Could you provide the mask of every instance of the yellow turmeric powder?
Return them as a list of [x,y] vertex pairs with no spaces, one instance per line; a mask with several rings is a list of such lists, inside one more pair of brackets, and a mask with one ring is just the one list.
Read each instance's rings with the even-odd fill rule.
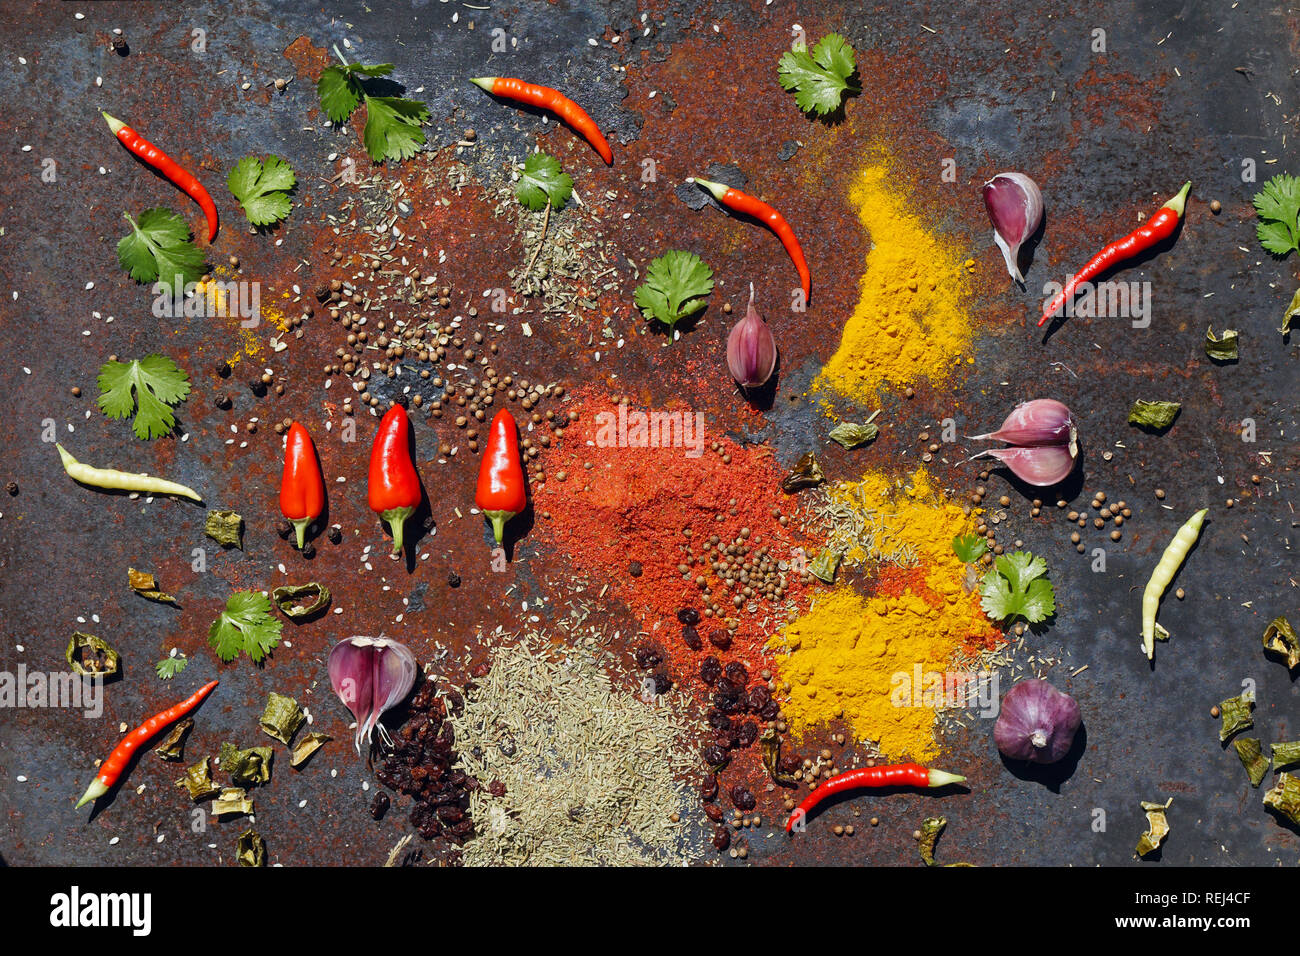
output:
[[970,530],[971,520],[958,506],[944,499],[923,467],[902,483],[878,474],[832,487],[830,496],[874,510],[895,544],[905,546],[916,564],[907,570],[884,564],[871,596],[862,596],[846,583],[835,586],[770,642],[774,650],[786,649],[789,655],[779,660],[780,679],[792,685],[784,712],[797,739],[819,725],[840,722],[860,738],[871,740],[890,758],[909,758],[924,762],[935,756],[934,709],[911,702],[897,707],[892,694],[901,680],[913,680],[918,666],[925,676],[945,673],[957,651],[973,643],[987,643],[996,633],[979,607],[978,593],[965,591],[966,567],[951,549],[951,539]]
[[848,196],[871,240],[857,305],[846,324],[839,347],[813,383],[813,392],[828,391],[867,402],[880,385],[905,385],[923,379],[944,381],[969,353],[972,340],[971,319],[964,304],[972,294],[968,275],[973,263],[963,259],[956,243],[928,227],[910,208],[909,200],[889,160],[878,151],[873,161],[862,170]]

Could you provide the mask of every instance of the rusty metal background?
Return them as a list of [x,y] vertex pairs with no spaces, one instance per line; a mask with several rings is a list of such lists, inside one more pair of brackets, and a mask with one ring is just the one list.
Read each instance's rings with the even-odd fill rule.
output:
[[[820,3],[368,2],[322,4],[6,3],[0,10],[0,287],[1,483],[17,482],[18,496],[0,495],[0,668],[57,671],[71,630],[97,632],[124,652],[125,678],[108,686],[103,720],[61,709],[0,711],[0,853],[7,864],[230,864],[239,821],[194,833],[172,769],[146,754],[118,794],[92,817],[71,808],[117,731],[217,674],[223,685],[204,707],[186,753],[214,751],[224,739],[249,742],[268,690],[292,691],[336,741],[299,772],[281,762],[257,800],[257,825],[280,864],[377,864],[408,827],[400,802],[381,824],[365,814],[371,775],[346,745],[346,718],[325,681],[324,652],[342,635],[382,631],[424,649],[468,646],[476,629],[513,624],[518,606],[569,575],[564,557],[525,537],[506,576],[489,572],[482,521],[467,514],[476,460],[432,461],[452,426],[417,418],[416,447],[437,533],[419,541],[429,560],[392,564],[361,488],[374,419],[361,414],[356,445],[327,441],[317,426],[336,413],[320,372],[341,338],[320,310],[287,350],[239,362],[229,383],[213,371],[235,348],[229,323],[158,320],[114,260],[122,212],[166,204],[198,222],[193,204],[137,165],[106,132],[97,111],[107,109],[141,129],[207,180],[224,218],[213,261],[237,254],[267,300],[330,279],[323,217],[349,195],[327,153],[358,155],[356,130],[324,130],[312,81],[330,46],[348,37],[360,59],[396,63],[394,78],[430,105],[432,163],[465,162],[472,181],[446,208],[427,195],[428,247],[448,250],[438,273],[462,311],[524,257],[507,222],[493,218],[482,186],[539,141],[563,160],[586,198],[612,191],[602,236],[638,264],[672,244],[705,251],[734,306],[748,280],[774,298],[790,283],[783,252],[712,211],[689,211],[672,186],[713,163],[734,164],[763,195],[780,197],[814,264],[814,304],[805,317],[771,317],[782,346],[782,386],[760,431],[731,392],[718,359],[727,327],[716,309],[675,347],[676,369],[638,336],[628,282],[599,308],[631,345],[596,362],[573,327],[535,323],[531,339],[512,326],[502,337],[502,363],[563,382],[603,381],[647,404],[680,395],[734,436],[771,440],[783,462],[812,447],[817,414],[800,392],[837,345],[870,242],[844,198],[862,154],[887,142],[927,220],[938,220],[979,262],[979,360],[955,387],[887,397],[873,463],[910,465],[918,431],[945,417],[983,429],[1024,398],[1052,394],[1080,417],[1086,453],[1082,500],[1099,488],[1131,500],[1137,514],[1100,575],[1069,547],[1058,515],[1012,529],[1052,567],[1059,613],[1034,646],[1087,671],[1055,673],[1084,708],[1087,745],[1067,779],[1026,779],[1003,768],[984,723],[951,739],[945,762],[970,774],[969,794],[859,799],[831,808],[802,839],[751,833],[749,863],[913,863],[912,828],[938,808],[950,819],[940,858],[980,863],[1127,864],[1144,823],[1137,801],[1174,797],[1165,864],[1295,863],[1300,839],[1262,810],[1234,755],[1220,747],[1208,709],[1249,679],[1258,682],[1257,730],[1267,742],[1300,736],[1300,694],[1282,667],[1261,658],[1258,635],[1275,614],[1295,613],[1296,344],[1275,331],[1296,282],[1295,262],[1273,262],[1257,246],[1243,161],[1254,160],[1259,180],[1294,167],[1300,17],[1287,3]],[[1062,275],[1192,179],[1186,225],[1172,247],[1125,270],[1123,278],[1154,283],[1152,326],[1084,319],[1034,330],[1035,284]],[[295,627],[265,667],[216,665],[205,632],[230,589],[321,578],[343,612]],[[195,386],[174,438],[141,443],[94,408],[96,370],[110,353],[134,357],[156,350],[182,358]],[[273,533],[281,445],[270,424],[286,416],[316,423],[335,522],[345,534],[308,564]],[[773,65],[799,23],[813,38],[838,29],[858,48],[862,88],[837,124],[808,121],[775,85]],[[102,495],[69,482],[42,433],[49,422],[81,461],[169,475],[247,517],[244,550],[223,552],[202,535],[202,507]],[[1006,167],[1029,170],[1044,188],[1049,220],[1024,293],[1007,289],[978,196],[978,184]],[[579,140],[528,112],[502,107],[463,79],[492,72],[530,77],[571,91],[610,135],[617,163],[606,169]],[[1160,619],[1176,634],[1151,672],[1137,650],[1139,592],[1156,557],[1180,521],[1205,504],[1213,516]],[[264,237],[248,234],[221,180],[239,156],[271,152],[290,158],[301,183],[288,224]],[[1161,438],[1126,426],[1126,407],[1137,397],[1181,400],[1179,422]],[[182,599],[180,610],[141,601],[123,587],[127,565],[151,569]],[[1206,325],[1241,329],[1241,361],[1215,367],[1201,351]],[[165,686],[148,669],[174,645],[192,657],[188,670]],[[265,366],[289,386],[284,398],[256,398],[242,381]],[[960,493],[974,484],[959,449],[938,475]],[[826,828],[874,814],[882,825],[838,840]],[[826,454],[830,477],[852,475],[847,457]],[[638,181],[644,159],[656,160],[657,182]],[[956,160],[957,183],[940,180],[943,159]],[[1257,443],[1237,437],[1246,418],[1256,421]],[[491,53],[494,28],[518,44]],[[194,548],[206,551],[207,573],[191,571]],[[468,126],[482,147],[454,150]],[[112,28],[122,29],[129,53],[113,52]],[[231,393],[233,410],[212,404],[218,390]]]

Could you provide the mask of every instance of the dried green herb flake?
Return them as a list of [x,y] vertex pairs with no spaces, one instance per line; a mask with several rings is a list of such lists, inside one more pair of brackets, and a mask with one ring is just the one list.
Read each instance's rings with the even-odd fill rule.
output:
[[184,744],[188,735],[194,726],[194,719],[186,718],[176,724],[160,744],[153,752],[162,759],[168,761],[179,761],[183,759]]
[[878,435],[880,428],[872,423],[879,414],[877,410],[862,424],[846,422],[840,424],[830,431],[829,437],[846,449],[853,449],[874,440]]
[[802,456],[797,462],[794,468],[781,482],[781,489],[787,493],[793,493],[802,489],[816,486],[824,482],[825,476],[814,454],[810,452]]
[[305,762],[327,742],[333,739],[324,733],[310,732],[303,737],[293,748],[290,760],[291,767],[297,768]]
[[235,787],[221,788],[219,794],[212,804],[211,811],[215,817],[230,815],[251,815],[254,811],[254,804],[243,788]]
[[269,695],[264,711],[259,720],[259,724],[264,732],[275,739],[287,745],[291,745],[294,736],[306,720],[305,714],[293,698],[272,691]]
[[842,553],[832,548],[826,548],[821,551],[808,568],[810,574],[829,585],[834,583],[835,575],[842,558]]
[[65,658],[70,668],[79,675],[106,678],[116,675],[120,667],[120,656],[117,651],[99,637],[81,632],[74,632],[65,653]]
[[1253,787],[1258,787],[1266,775],[1270,765],[1270,759],[1263,754],[1261,742],[1258,738],[1238,738],[1233,744],[1238,756],[1246,770]]
[[207,513],[204,530],[205,535],[215,541],[224,548],[233,548],[242,549],[243,518],[237,513],[230,510],[212,510]]
[[947,824],[946,818],[940,817],[932,817],[925,820],[919,829],[918,846],[921,858],[927,867],[936,865],[935,851],[938,840]]
[[263,867],[266,863],[266,844],[264,839],[251,828],[238,835],[237,844],[237,865],[241,867]]
[[1173,422],[1181,409],[1181,403],[1164,401],[1149,401],[1139,400],[1134,403],[1129,412],[1128,423],[1158,431],[1168,428]]
[[1146,815],[1148,823],[1148,829],[1140,837],[1135,850],[1135,856],[1144,857],[1158,849],[1167,835],[1170,831],[1166,815],[1166,811],[1172,803],[1172,797],[1163,804],[1153,802],[1143,801],[1139,804]]
[[1205,342],[1205,350],[1208,357],[1214,361],[1235,361],[1239,358],[1238,347],[1238,332],[1233,329],[1225,329],[1221,336],[1216,337],[1211,327],[1208,327]]
[[133,568],[128,568],[128,585],[135,593],[144,598],[162,603],[176,604],[175,597],[162,591],[158,587],[155,576],[149,573],[139,571]]
[[1223,701],[1218,705],[1221,713],[1220,742],[1226,741],[1239,731],[1253,727],[1253,718],[1251,712],[1255,699],[1254,691],[1244,691],[1241,695]]
[[183,777],[176,781],[176,785],[187,790],[192,800],[196,802],[212,797],[221,792],[221,788],[215,785],[211,777],[209,756],[206,756],[186,770]]
[[1295,630],[1286,617],[1280,615],[1268,625],[1263,636],[1263,645],[1267,653],[1281,657],[1290,671],[1300,665],[1300,643]]
[[218,756],[222,770],[228,773],[233,783],[242,786],[252,786],[269,782],[271,776],[272,748],[268,746],[256,747],[240,750],[227,741],[222,746]]
[[[281,612],[290,618],[299,619],[311,617],[325,608],[330,602],[330,591],[318,582],[310,582],[302,585],[289,585],[276,588],[271,593],[272,599]],[[311,598],[310,603],[298,603],[306,598]]]
[[1265,806],[1270,807],[1296,825],[1300,825],[1300,778],[1289,773],[1283,772],[1279,776],[1275,786],[1265,793],[1263,800]]
[[1276,743],[1271,746],[1273,765],[1277,770],[1300,762],[1300,740],[1290,742]]
[[769,728],[762,733],[759,740],[763,763],[765,768],[773,782],[785,786],[797,786],[798,781],[791,775],[783,773],[780,769],[780,751],[781,743],[779,734],[775,729]]

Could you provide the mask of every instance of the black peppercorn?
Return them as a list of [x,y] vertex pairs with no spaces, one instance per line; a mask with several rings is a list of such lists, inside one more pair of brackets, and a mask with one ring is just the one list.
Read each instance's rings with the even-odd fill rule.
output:
[[454,588],[459,587],[461,580],[460,576],[454,571],[449,571],[447,578],[447,582],[448,586]]
[[662,695],[666,693],[671,689],[672,681],[666,672],[660,671],[653,674],[653,679],[654,691],[656,695]]
[[330,542],[337,545],[341,542],[342,536],[341,530],[337,527],[331,526],[327,532],[327,536]]
[[374,798],[369,808],[369,812],[375,820],[381,820],[390,807],[391,803],[389,796],[383,792],[378,792]]
[[304,559],[310,560],[315,557],[316,551],[314,544],[308,541],[301,550],[301,554]]

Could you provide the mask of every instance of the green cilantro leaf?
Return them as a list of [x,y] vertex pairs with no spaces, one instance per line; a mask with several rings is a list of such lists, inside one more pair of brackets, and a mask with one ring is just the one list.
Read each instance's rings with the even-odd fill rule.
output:
[[849,81],[856,69],[854,50],[844,37],[836,33],[830,33],[816,44],[810,56],[804,44],[783,54],[778,63],[778,79],[784,90],[796,92],[796,105],[806,113],[828,114],[840,107],[845,93],[851,89]]
[[231,192],[240,203],[250,223],[255,226],[266,226],[288,217],[291,207],[289,192],[296,184],[296,176],[289,164],[278,156],[270,155],[264,162],[253,156],[242,158],[229,173],[227,183]]
[[97,404],[109,418],[123,419],[134,415],[133,430],[138,438],[147,440],[170,433],[176,422],[171,407],[186,399],[190,391],[189,379],[185,371],[169,358],[156,354],[126,363],[114,360],[107,362],[101,367],[97,382],[101,393]]
[[184,654],[179,655],[166,657],[156,663],[155,667],[158,677],[163,680],[169,680],[184,670],[190,661]]
[[538,152],[529,155],[525,161],[515,195],[525,207],[533,211],[541,211],[548,203],[557,208],[563,205],[572,193],[573,179],[562,171],[560,163],[553,157],[545,153]]
[[363,133],[363,140],[367,151],[373,161],[381,163],[384,159],[405,160],[415,155],[426,140],[421,125],[430,118],[430,113],[423,103],[398,97],[372,97],[366,94],[367,120]]
[[1038,623],[1050,617],[1055,610],[1053,585],[1044,577],[1047,569],[1045,560],[1022,550],[997,557],[994,567],[984,577],[981,592],[981,607],[992,620],[1009,621],[1018,616],[1031,623]]
[[1300,251],[1300,178],[1281,174],[1270,179],[1252,199],[1260,221],[1257,227],[1257,238],[1267,251],[1278,256],[1285,256],[1294,251]]
[[952,548],[961,561],[969,564],[977,561],[987,552],[987,544],[984,538],[973,534],[955,536],[952,542]]
[[124,212],[124,217],[131,223],[132,231],[118,242],[117,251],[120,264],[138,282],[161,282],[167,285],[184,284],[196,282],[203,272],[204,255],[192,242],[189,227],[181,216],[165,208],[153,208],[144,212],[137,221]]
[[268,597],[257,591],[238,591],[230,596],[225,609],[209,628],[209,641],[222,661],[233,661],[243,651],[255,662],[261,662],[279,642],[282,624],[271,612],[272,608]]
[[678,250],[672,250],[650,262],[646,274],[646,280],[634,291],[634,301],[648,320],[656,319],[671,327],[678,321],[703,309],[714,286],[712,270],[696,254]]
[[[420,126],[431,118],[425,103],[400,97],[368,95],[363,85],[363,79],[384,76],[392,72],[393,64],[365,65],[345,62],[341,65],[333,65],[324,69],[317,83],[317,90],[322,109],[333,123],[340,123],[348,119],[363,100],[367,110],[367,119],[363,134],[363,143],[372,161],[379,163],[386,159],[405,160],[414,155],[425,142],[425,135]],[[336,47],[335,52],[343,60]]]

